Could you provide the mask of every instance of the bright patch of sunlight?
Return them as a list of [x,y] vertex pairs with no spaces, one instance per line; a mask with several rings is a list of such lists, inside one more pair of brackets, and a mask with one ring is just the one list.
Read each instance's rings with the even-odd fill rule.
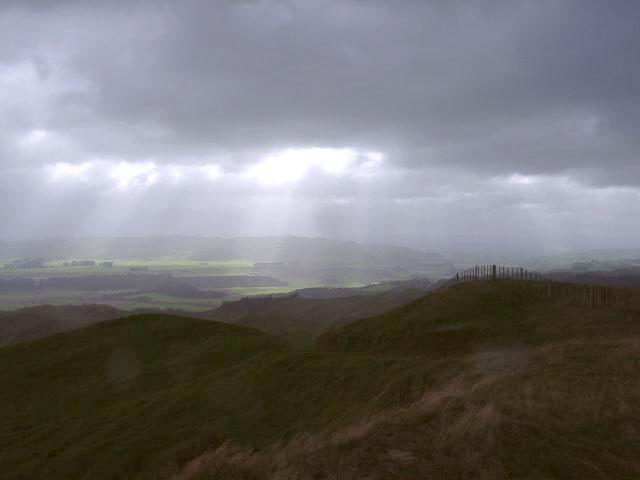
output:
[[59,162],[50,167],[50,180],[56,182],[72,180],[70,181],[87,181],[89,173],[94,166],[94,162],[85,162],[78,164],[73,164],[65,162]]
[[165,175],[168,183],[174,184],[180,181],[184,178],[184,173],[182,168],[174,165],[169,165],[166,169]]
[[159,184],[175,185],[181,183],[200,179],[209,180],[217,180],[222,174],[222,170],[218,165],[210,164],[200,166],[158,165],[153,161],[139,162],[100,160],[93,160],[80,163],[59,162],[52,166],[46,168],[49,180],[54,182],[87,183],[94,183],[123,190],[134,188],[144,188]]
[[247,176],[267,185],[291,183],[300,180],[314,169],[326,174],[337,176],[347,173],[352,166],[358,162],[381,161],[382,154],[375,152],[360,153],[348,148],[339,149],[314,147],[301,149],[288,149],[271,155],[249,168],[246,172]]
[[[138,162],[116,159],[94,159],[80,163],[60,162],[46,169],[51,181],[94,183],[103,188],[115,188],[121,190],[145,188],[159,184],[179,185],[224,179],[225,173],[221,166],[215,163],[207,163],[186,165],[172,164],[158,164],[150,160]],[[305,149],[289,149],[267,156],[237,175],[227,176],[227,180],[231,182],[244,179],[248,179],[270,186],[277,186],[293,183],[311,175],[366,177],[377,174],[381,171],[381,163],[384,157],[381,153],[369,151],[360,152],[349,148],[336,149],[330,148],[309,148]]]
[[508,182],[508,183],[512,184],[523,185],[529,185],[533,183],[534,183],[535,179],[534,178],[530,176],[526,176],[518,174],[514,174],[509,177]]
[[47,138],[48,134],[47,130],[38,129],[34,129],[27,134],[23,136],[21,143],[26,146],[30,146],[35,145],[41,142]]
[[202,167],[201,166],[202,170],[209,179],[213,179],[213,180],[217,179],[221,176],[222,172],[219,166],[214,164],[207,164]]
[[149,186],[154,184],[158,179],[158,175],[156,165],[152,162],[134,163],[122,161],[112,166],[109,172],[109,176],[115,181],[118,187],[124,189],[135,186]]

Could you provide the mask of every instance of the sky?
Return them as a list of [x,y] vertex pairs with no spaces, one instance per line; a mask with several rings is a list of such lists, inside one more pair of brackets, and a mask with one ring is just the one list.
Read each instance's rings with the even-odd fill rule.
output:
[[225,236],[290,234],[400,244],[433,251],[557,252],[595,248],[640,248],[640,2],[601,0],[460,1],[376,0],[129,0],[5,0],[0,5],[0,239],[11,240],[56,237],[186,234]]

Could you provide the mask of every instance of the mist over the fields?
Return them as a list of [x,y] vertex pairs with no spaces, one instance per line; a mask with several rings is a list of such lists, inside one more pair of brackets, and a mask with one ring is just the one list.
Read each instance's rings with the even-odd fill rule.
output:
[[415,2],[359,1],[143,1],[81,2],[76,0],[36,1],[3,1],[0,9],[0,236],[2,240],[59,237],[195,234],[224,237],[287,234],[400,244],[427,251],[534,253],[637,246],[640,235],[640,9],[638,2],[570,1]]

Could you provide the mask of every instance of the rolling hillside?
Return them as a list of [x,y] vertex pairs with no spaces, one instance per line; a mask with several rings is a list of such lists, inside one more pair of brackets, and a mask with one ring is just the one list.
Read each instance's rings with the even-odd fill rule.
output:
[[[193,317],[252,327],[296,345],[304,347],[310,346],[317,336],[334,326],[358,319],[381,313],[405,304],[423,295],[425,291],[417,290],[392,291],[376,294],[364,294],[358,289],[351,289],[352,295],[347,297],[308,299],[297,295],[283,296],[247,297],[237,301],[230,301],[213,310],[201,312],[192,312],[181,310],[140,309],[133,313],[167,313],[184,317]],[[29,341],[72,330],[104,321],[132,315],[130,311],[119,310],[107,305],[39,305],[0,313],[0,346]],[[109,300],[157,292],[197,298],[218,298],[221,292],[204,291],[176,282],[168,282],[155,289],[119,292],[102,297]]]
[[462,284],[421,297],[408,305],[337,328],[319,337],[316,349],[301,350],[249,328],[208,321],[158,315],[136,316],[112,321],[41,340],[0,349],[0,467],[4,478],[263,479],[339,478],[344,479],[495,479],[638,478],[640,469],[640,322],[624,313],[604,308],[594,310],[539,296],[512,282]]

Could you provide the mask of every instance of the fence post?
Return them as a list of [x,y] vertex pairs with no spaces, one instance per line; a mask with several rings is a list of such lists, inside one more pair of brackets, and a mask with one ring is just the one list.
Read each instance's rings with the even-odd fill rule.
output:
[[589,304],[589,291],[587,286],[583,284],[581,288],[582,288],[583,298],[583,305],[588,306]]

